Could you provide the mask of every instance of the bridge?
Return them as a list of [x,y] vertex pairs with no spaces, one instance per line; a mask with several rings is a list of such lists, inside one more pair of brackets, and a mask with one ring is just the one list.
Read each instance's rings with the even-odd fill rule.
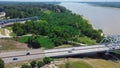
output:
[[[101,40],[102,44],[89,46],[72,47],[68,48],[54,49],[43,50],[43,51],[39,49],[31,50],[29,50],[30,54],[31,55],[26,55],[27,52],[26,51],[22,51],[8,52],[0,53],[0,58],[1,58],[6,62],[4,63],[9,63],[21,61],[34,59],[46,57],[60,57],[65,56],[78,55],[88,53],[94,53],[103,52],[107,52],[107,53],[112,51],[119,50],[120,48],[120,35],[115,36],[111,35],[112,36],[106,36],[102,41]],[[13,60],[14,57],[16,57],[19,59],[17,60]]]
[[113,51],[118,50],[120,49],[120,35],[109,35],[111,36],[107,36],[100,42],[103,44],[95,45],[87,46],[75,47],[67,48],[59,49],[55,49],[45,50],[45,55],[49,57],[65,56],[74,55],[87,53],[91,53],[96,52],[94,53],[101,52],[109,52]]

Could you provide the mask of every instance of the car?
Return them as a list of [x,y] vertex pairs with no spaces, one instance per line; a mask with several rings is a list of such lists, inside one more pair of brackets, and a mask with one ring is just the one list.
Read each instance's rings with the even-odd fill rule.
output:
[[27,52],[26,55],[30,55],[30,52]]
[[14,57],[13,60],[18,60],[18,58],[16,57]]
[[70,51],[69,49],[68,53],[72,53],[71,49]]
[[73,47],[72,50],[75,50]]

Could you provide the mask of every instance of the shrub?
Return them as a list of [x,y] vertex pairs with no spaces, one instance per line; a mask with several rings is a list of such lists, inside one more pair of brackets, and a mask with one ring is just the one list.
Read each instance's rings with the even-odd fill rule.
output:
[[39,68],[45,65],[46,64],[42,61],[38,61],[37,66]]
[[35,67],[36,65],[36,61],[34,60],[30,63],[32,67]]
[[44,57],[46,58],[43,58],[43,62],[46,64],[49,64],[52,60],[53,62],[53,59],[48,57]]
[[20,67],[23,68],[32,68],[32,67],[26,64],[24,64]]
[[5,68],[4,66],[4,62],[1,58],[0,60],[0,68]]
[[34,35],[30,37],[29,36],[28,42],[29,46],[32,46],[34,48],[40,48],[39,37],[39,36]]

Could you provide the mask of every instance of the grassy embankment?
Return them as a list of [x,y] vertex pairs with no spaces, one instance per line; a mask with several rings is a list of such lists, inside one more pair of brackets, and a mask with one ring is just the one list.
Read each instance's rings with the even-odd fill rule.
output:
[[0,39],[0,44],[2,47],[0,49],[2,51],[17,50],[19,50],[28,49],[27,44],[22,43],[15,41],[12,39]]
[[83,44],[92,45],[96,44],[96,40],[93,40],[87,37],[81,37],[77,38],[79,40],[77,41]]
[[[102,59],[98,59],[84,58],[82,59],[76,58],[77,59],[73,58],[69,58],[69,64],[70,62],[69,66],[71,66],[68,68],[120,68],[120,63],[115,62]],[[61,63],[63,63],[59,65],[58,64],[59,68],[65,68],[65,64],[62,62]]]
[[118,50],[113,53],[120,54],[120,50]]
[[[43,36],[42,35],[39,39],[39,43],[42,44],[39,46],[46,48],[54,48],[55,46],[53,42],[48,38]],[[89,45],[96,44],[96,41],[94,40],[89,39],[91,38],[85,37],[81,37],[77,39],[79,40],[78,43],[80,40],[80,43],[87,44]],[[30,36],[23,36],[18,38],[18,42],[24,43],[28,43],[27,42]],[[65,45],[57,47],[55,48],[65,48],[63,47],[67,48],[65,47],[70,47],[72,46],[68,44],[66,45]]]
[[[85,62],[81,61],[77,62],[70,62],[69,64],[69,68],[93,68],[93,67]],[[61,64],[63,65],[60,65],[60,68],[66,68],[65,64]]]
[[[39,39],[39,43],[42,44],[39,46],[46,48],[46,49],[49,48],[53,48],[54,46],[54,44],[49,38],[41,36]],[[24,36],[19,38],[18,37],[18,41],[22,43],[27,43],[28,40],[30,36]]]
[[[120,68],[120,63],[115,62],[102,59],[97,59],[85,58],[81,59],[77,58],[69,58],[70,67],[68,68]],[[19,62],[7,64],[5,64],[5,68],[20,68],[21,65],[25,64],[29,64],[32,60],[29,61]],[[54,63],[57,67],[61,68],[65,68],[65,65],[66,59],[55,59]],[[42,59],[36,59],[36,61],[42,61]]]

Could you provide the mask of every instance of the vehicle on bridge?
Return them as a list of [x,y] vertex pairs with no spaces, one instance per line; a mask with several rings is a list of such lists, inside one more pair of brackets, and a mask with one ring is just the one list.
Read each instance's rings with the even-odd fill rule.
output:
[[30,55],[30,52],[27,52],[26,55]]

